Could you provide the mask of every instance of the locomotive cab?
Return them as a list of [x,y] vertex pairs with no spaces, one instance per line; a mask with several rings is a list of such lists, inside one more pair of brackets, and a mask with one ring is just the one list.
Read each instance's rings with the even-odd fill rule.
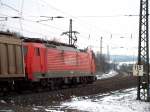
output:
[[36,80],[39,75],[40,77],[42,73],[43,77],[46,72],[46,50],[45,46],[39,43],[24,43],[24,52],[25,66],[26,74],[28,78],[28,79],[32,80]]

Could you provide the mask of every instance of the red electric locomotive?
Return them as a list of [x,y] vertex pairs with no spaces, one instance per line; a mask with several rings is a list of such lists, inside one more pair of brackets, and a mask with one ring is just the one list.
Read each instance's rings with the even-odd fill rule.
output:
[[[66,44],[49,41],[44,41],[39,39],[23,38],[23,43],[18,39],[20,43],[19,44],[14,46],[22,46],[22,48],[19,53],[20,57],[18,58],[16,50],[13,54],[15,56],[14,57],[11,63],[8,57],[8,61],[7,62],[3,62],[1,58],[1,62],[0,60],[1,65],[4,63],[6,65],[11,69],[14,68],[14,72],[12,76],[12,74],[9,70],[4,74],[3,72],[5,68],[6,67],[1,66],[0,69],[0,83],[2,86],[2,82],[6,82],[8,80],[1,80],[4,79],[9,79],[8,83],[9,82],[14,82],[11,84],[13,84],[18,87],[17,85],[22,85],[23,81],[27,83],[31,82],[32,84],[37,83],[45,87],[50,86],[50,87],[55,86],[59,86],[64,84],[68,84],[73,85],[71,84],[86,83],[90,83],[94,81],[95,79],[95,75],[94,75],[96,71],[95,66],[95,62],[94,53],[90,50],[80,50],[73,46],[67,45]],[[8,44],[7,42],[3,41],[1,41],[0,45],[4,45]],[[0,57],[4,58],[2,54],[2,50],[0,50],[1,54],[0,53]],[[22,68],[20,73],[20,77],[18,72],[20,68]],[[9,53],[12,53],[15,48],[13,45],[12,52]],[[7,39],[11,40],[13,38],[7,37]],[[10,43],[9,44],[12,45],[11,41],[9,41]],[[9,49],[9,47],[7,47],[7,52]],[[19,79],[21,80],[17,80],[17,78]],[[20,66],[17,65],[20,64]],[[6,34],[5,37],[6,39]]]

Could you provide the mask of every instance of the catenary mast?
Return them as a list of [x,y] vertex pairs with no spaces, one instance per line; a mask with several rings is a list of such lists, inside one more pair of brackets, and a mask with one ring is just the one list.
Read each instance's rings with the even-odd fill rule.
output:
[[141,67],[142,65],[143,69],[143,75],[139,76],[139,74],[137,78],[138,80],[137,95],[137,99],[139,100],[150,101],[149,86],[149,18],[148,20],[149,13],[149,9],[147,8],[149,8],[148,4],[149,6],[148,0],[140,0],[140,8],[139,25],[139,36],[138,53],[138,66]]

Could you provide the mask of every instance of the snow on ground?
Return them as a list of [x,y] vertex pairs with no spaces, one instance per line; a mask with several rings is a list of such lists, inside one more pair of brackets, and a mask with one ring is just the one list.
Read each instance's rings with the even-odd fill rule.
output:
[[128,90],[119,91],[113,92],[115,93],[101,94],[99,95],[86,97],[72,98],[71,101],[69,101],[62,103],[62,106],[66,107],[66,109],[73,109],[83,112],[81,111],[94,112],[127,112],[150,112],[150,103],[143,102],[139,101],[136,100],[136,89],[126,89]]
[[137,62],[135,61],[130,61],[128,62],[118,62],[119,65],[127,64],[127,65],[131,64],[135,64]]
[[[134,88],[130,89],[129,89],[117,91],[109,93],[103,94],[94,95],[90,96],[78,97],[73,96],[72,99],[64,102],[62,102],[58,105],[46,107],[44,108],[45,112],[81,112],[150,112],[150,103],[148,102],[143,102],[136,100],[136,89]],[[40,109],[36,107],[37,109],[34,108],[34,110],[40,110]]]
[[[72,97],[70,100],[65,101],[54,104],[50,104],[49,106],[43,106],[45,105],[40,106],[36,106],[36,105],[31,106],[31,112],[52,112],[150,112],[150,102],[144,102],[136,100],[136,94],[137,92],[135,88],[131,88],[133,89],[129,89],[112,92],[103,94],[100,94],[88,96],[79,97],[73,96]],[[0,108],[0,112],[15,112],[14,110],[9,108],[5,109]],[[28,112],[30,112],[29,110]]]
[[97,79],[104,79],[112,77],[118,74],[116,71],[113,70],[108,73],[100,74],[98,74],[96,75]]

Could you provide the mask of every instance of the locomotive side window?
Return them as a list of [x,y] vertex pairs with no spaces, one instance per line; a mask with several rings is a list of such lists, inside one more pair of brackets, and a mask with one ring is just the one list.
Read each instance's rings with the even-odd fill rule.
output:
[[35,50],[36,56],[40,56],[40,49],[39,48],[35,48]]
[[28,51],[28,49],[25,45],[23,48],[24,56],[26,56]]

